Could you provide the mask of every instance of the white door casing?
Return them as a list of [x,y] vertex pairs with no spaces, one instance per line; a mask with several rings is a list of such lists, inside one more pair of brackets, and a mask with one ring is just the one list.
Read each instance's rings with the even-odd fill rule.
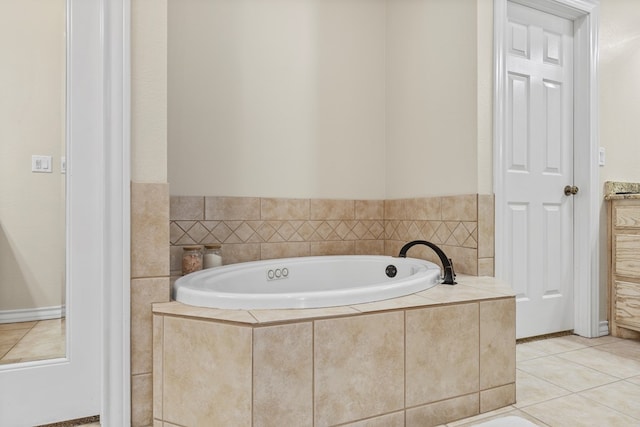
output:
[[516,291],[517,309],[517,338],[526,337],[573,329],[573,196],[566,196],[563,192],[564,185],[573,185],[573,23],[569,20],[509,2],[507,29],[507,124],[505,186],[507,244],[511,255],[505,265],[506,278]]
[[[518,3],[571,20],[573,24],[574,70],[574,156],[574,182],[581,190],[573,200],[575,215],[573,238],[563,244],[573,244],[574,258],[572,286],[574,295],[574,332],[584,336],[597,336],[607,332],[601,329],[598,315],[599,271],[598,237],[600,196],[597,163],[597,91],[596,70],[598,2],[589,0],[516,0],[512,3]],[[496,276],[508,280],[508,273],[513,253],[510,247],[513,237],[509,229],[509,213],[506,198],[507,176],[506,172],[509,168],[510,156],[507,146],[509,136],[507,54],[507,0],[494,0],[495,85],[494,118],[494,188],[496,199]],[[543,289],[540,295],[548,294],[546,299],[552,300],[558,292],[552,289]],[[536,259],[537,269],[542,266],[542,259]],[[547,212],[553,216],[553,208],[547,205]],[[510,206],[517,209],[522,206]]]
[[67,345],[65,358],[0,366],[0,426],[30,426],[100,414],[102,426],[127,426],[130,422],[129,341],[129,197],[130,174],[129,153],[129,0],[67,0],[67,7],[67,306]]

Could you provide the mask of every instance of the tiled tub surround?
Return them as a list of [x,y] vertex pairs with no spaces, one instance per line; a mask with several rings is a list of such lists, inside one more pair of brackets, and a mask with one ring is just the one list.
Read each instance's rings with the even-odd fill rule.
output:
[[152,424],[152,321],[151,304],[157,302],[168,302],[170,298],[169,259],[169,231],[167,225],[169,218],[169,186],[165,183],[141,183],[131,182],[131,189],[131,328],[131,402],[132,406],[131,423],[133,427],[148,426]]
[[174,302],[153,304],[154,421],[184,426],[208,425],[313,426],[347,425],[354,426],[433,426],[497,409],[515,403],[515,301],[510,289],[490,278],[461,276],[457,286],[442,285],[408,296],[374,303],[319,309],[291,310],[224,310],[193,307]]
[[[171,274],[179,274],[182,247],[186,245],[218,243],[222,245],[224,263],[231,263],[297,256],[366,254],[377,255],[397,255],[401,246],[408,241],[420,239],[435,242],[453,259],[457,273],[485,276],[493,276],[494,244],[494,198],[489,195],[452,196],[393,200],[346,200],[171,196],[170,201]],[[411,250],[409,256],[428,259],[434,262],[440,262],[428,248],[416,247]]]

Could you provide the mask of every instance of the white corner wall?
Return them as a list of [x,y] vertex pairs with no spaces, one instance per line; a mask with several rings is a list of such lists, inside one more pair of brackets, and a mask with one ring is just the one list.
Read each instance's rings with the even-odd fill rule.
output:
[[[0,51],[3,55],[0,70],[0,172],[0,311],[7,311],[62,306],[64,297],[65,269],[65,213],[64,176],[60,172],[60,157],[64,154],[65,134],[65,39],[66,13],[64,1],[6,0],[0,3]],[[31,173],[31,158],[33,154],[53,156],[53,173]]]

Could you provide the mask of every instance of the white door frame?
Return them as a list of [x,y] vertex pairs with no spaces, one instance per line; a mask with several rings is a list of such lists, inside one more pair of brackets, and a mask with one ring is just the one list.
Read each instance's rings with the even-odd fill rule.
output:
[[[608,327],[601,328],[599,316],[599,211],[600,203],[599,172],[597,158],[598,144],[597,47],[598,34],[599,0],[510,0],[517,3],[566,18],[574,21],[574,182],[581,190],[574,198],[574,222],[574,332],[582,336],[595,337],[608,334]],[[507,19],[507,0],[494,0],[494,188],[496,208],[495,213],[495,276],[504,279],[507,264],[504,260],[508,257],[506,242],[505,211],[501,208],[504,204],[505,178],[502,172],[507,161],[505,157],[507,89],[506,84],[506,35],[504,30]]]
[[101,47],[104,60],[103,68],[104,110],[104,237],[102,282],[103,316],[102,382],[101,425],[105,427],[114,426],[129,426],[131,421],[130,362],[130,178],[131,174],[130,155],[130,29],[131,7],[130,0],[103,0],[101,4],[103,20],[103,42]]
[[[18,385],[7,392],[19,402],[5,398],[2,402],[2,420],[7,419],[13,425],[56,421],[60,418],[101,414],[101,426],[130,426],[130,315],[129,311],[130,287],[130,107],[130,59],[130,0],[67,0],[67,160],[67,241],[72,243],[67,245],[67,329],[66,356],[61,358],[1,366],[3,385]],[[91,390],[85,393],[82,403],[71,398],[60,406],[49,394],[69,386],[65,379],[77,372],[76,367],[87,374],[70,382],[83,381]],[[41,385],[52,378],[54,382],[49,388]],[[37,408],[32,405],[33,400],[44,403]],[[27,392],[32,400],[22,398]],[[27,420],[22,414],[34,415]]]

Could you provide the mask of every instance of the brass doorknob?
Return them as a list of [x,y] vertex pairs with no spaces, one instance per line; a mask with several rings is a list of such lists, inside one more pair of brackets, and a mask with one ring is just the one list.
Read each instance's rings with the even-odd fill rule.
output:
[[568,185],[564,187],[564,193],[566,196],[573,195],[577,194],[579,190],[580,189],[576,186],[572,186]]

